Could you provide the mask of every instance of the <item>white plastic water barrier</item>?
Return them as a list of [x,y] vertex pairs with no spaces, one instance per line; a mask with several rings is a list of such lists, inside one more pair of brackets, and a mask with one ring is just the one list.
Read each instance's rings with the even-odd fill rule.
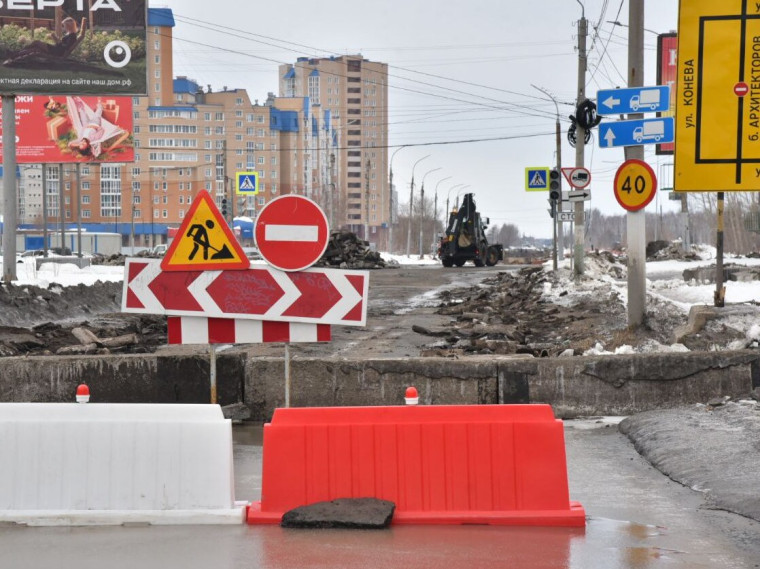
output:
[[0,403],[0,520],[37,525],[84,525],[141,522],[161,524],[205,523],[243,523],[245,504],[235,503],[231,422],[225,419],[219,405],[139,404]]

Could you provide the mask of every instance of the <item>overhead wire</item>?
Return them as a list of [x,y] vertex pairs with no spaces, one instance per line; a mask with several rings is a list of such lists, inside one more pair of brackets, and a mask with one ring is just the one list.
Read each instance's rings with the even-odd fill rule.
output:
[[[587,84],[591,82],[594,78],[601,64],[601,62],[608,53],[609,44],[613,34],[613,30],[611,30],[606,42],[605,43],[602,52],[600,53],[599,62],[594,70],[591,74]],[[628,79],[621,74],[611,57],[609,59],[613,67],[623,80],[624,82]],[[625,0],[621,0],[618,9],[615,19],[616,22],[619,18]]]
[[[301,51],[285,46],[278,46],[269,42],[275,41],[300,47],[316,52],[330,53],[328,51],[299,43],[286,41],[225,26],[214,24],[210,27],[207,22],[176,14],[175,18],[194,26],[215,31],[224,30],[226,34],[264,44],[299,53]],[[538,116],[545,117],[551,115],[537,115],[529,106],[518,103],[495,99],[481,95],[451,88],[401,76],[388,74],[388,76],[442,90],[461,94],[512,107],[525,109],[526,116]],[[395,69],[420,75],[446,80],[524,97],[531,99],[537,99],[534,95],[519,93],[508,90],[442,76],[392,65],[388,65],[388,69]],[[447,98],[443,95],[419,91],[397,85],[392,86],[389,81],[388,86],[397,89],[433,96]],[[494,107],[477,101],[468,101],[472,104]],[[270,41],[263,41],[259,39],[252,39],[262,37]],[[340,77],[346,77],[346,75],[331,73]],[[496,110],[504,111],[509,109],[496,108]],[[282,65],[288,62],[277,62]],[[247,54],[252,57],[261,57]],[[463,102],[457,99],[451,99],[460,102]],[[261,58],[271,60],[270,58]]]

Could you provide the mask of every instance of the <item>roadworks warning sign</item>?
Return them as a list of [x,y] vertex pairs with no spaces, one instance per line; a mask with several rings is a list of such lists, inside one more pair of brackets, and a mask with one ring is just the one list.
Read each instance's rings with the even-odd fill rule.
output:
[[190,209],[178,231],[177,236],[171,244],[161,264],[162,271],[194,270],[249,269],[250,263],[239,243],[206,190],[201,190],[193,202]]

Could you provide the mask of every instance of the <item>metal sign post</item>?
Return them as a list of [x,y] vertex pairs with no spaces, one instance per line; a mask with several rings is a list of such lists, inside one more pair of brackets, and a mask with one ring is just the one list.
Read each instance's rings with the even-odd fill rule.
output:
[[3,163],[4,167],[3,188],[4,221],[3,226],[3,281],[8,284],[16,279],[16,234],[17,212],[16,183],[16,156],[15,99],[14,95],[4,96],[2,97],[3,141]]
[[215,344],[209,344],[209,362],[210,384],[210,404],[217,404],[217,375],[216,348]]
[[285,408],[289,408],[290,406],[291,376],[290,371],[290,353],[289,346],[290,344],[286,342],[285,344],[284,359],[284,373],[285,383],[284,390],[285,400],[284,404]]

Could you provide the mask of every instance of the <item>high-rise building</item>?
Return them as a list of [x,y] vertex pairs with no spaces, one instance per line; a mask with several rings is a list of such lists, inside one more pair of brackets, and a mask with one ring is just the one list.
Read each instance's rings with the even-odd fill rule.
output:
[[310,145],[303,149],[306,164],[313,163],[314,176],[306,190],[329,204],[326,209],[332,213],[332,226],[345,226],[373,243],[385,246],[391,214],[391,194],[386,174],[388,167],[388,104],[387,64],[368,61],[358,54],[326,58],[298,58],[295,64],[281,65],[279,71],[281,97],[307,97],[315,120],[322,116],[332,135],[331,145],[325,150]]
[[[47,167],[47,218],[50,225],[58,222],[62,202],[65,224],[74,225],[80,215],[84,228],[89,231],[117,232],[123,235],[123,245],[149,246],[166,241],[171,229],[179,226],[199,189],[208,190],[231,222],[233,216],[254,217],[263,205],[280,194],[295,192],[323,198],[323,188],[317,181],[329,177],[327,172],[316,175],[316,164],[323,166],[330,161],[316,162],[315,148],[329,149],[338,135],[331,130],[329,115],[315,117],[307,97],[276,97],[270,93],[264,103],[252,102],[245,90],[206,87],[187,77],[173,77],[173,15],[170,9],[149,9],[146,45],[148,82],[148,96],[133,97],[135,162],[131,163],[81,163]],[[42,223],[40,191],[19,200],[26,208],[19,220],[22,228],[39,229]],[[256,170],[259,174],[259,194],[254,197],[237,197],[234,192],[235,173]],[[30,176],[19,187],[37,188],[41,168],[22,168],[22,176]],[[252,244],[251,224],[241,224],[243,244]],[[77,192],[77,174],[80,181]]]

